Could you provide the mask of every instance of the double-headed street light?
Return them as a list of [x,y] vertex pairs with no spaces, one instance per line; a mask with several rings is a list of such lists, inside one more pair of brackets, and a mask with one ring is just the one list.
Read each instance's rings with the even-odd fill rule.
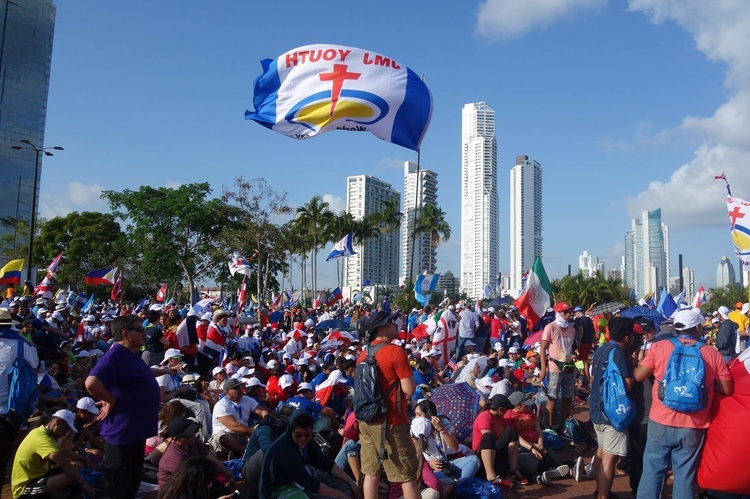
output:
[[24,146],[15,145],[10,147],[15,150],[28,149],[35,151],[35,169],[34,171],[31,210],[30,221],[30,228],[27,258],[27,280],[31,285],[32,281],[31,276],[32,268],[33,246],[35,227],[38,182],[40,158],[41,153],[47,156],[51,156],[55,155],[49,150],[64,150],[61,146],[48,147],[42,147],[38,146],[26,139],[21,139],[20,142],[26,145]]

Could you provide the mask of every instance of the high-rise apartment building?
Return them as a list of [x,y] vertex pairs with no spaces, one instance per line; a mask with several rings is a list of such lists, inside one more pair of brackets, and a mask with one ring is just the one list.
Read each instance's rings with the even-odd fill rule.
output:
[[685,295],[684,295],[686,303],[687,303],[692,305],[692,300],[694,299],[696,291],[695,283],[694,270],[687,267],[683,267],[682,273],[683,281],[683,290],[685,291]]
[[494,285],[499,269],[499,202],[497,184],[497,145],[495,133],[495,111],[484,102],[466,104],[462,111],[462,156],[461,179],[461,282],[462,290],[472,297],[481,297],[484,287],[488,284]]
[[[359,289],[363,282],[369,281],[371,285],[380,284],[396,285],[398,281],[399,255],[398,251],[399,243],[397,233],[389,235],[383,233],[359,245],[355,244],[354,248],[357,254],[344,259],[344,285],[353,288]],[[365,216],[373,215],[382,211],[384,202],[400,198],[400,193],[392,188],[391,184],[374,177],[365,175],[347,177],[347,211],[357,220],[362,220]]]
[[661,210],[657,209],[653,211],[643,211],[640,219],[632,219],[632,229],[625,234],[625,261],[624,284],[635,291],[636,296],[640,298],[649,292],[659,295],[661,288],[668,289],[669,284],[667,267],[668,263],[668,228],[661,220]]
[[[32,206],[36,153],[29,149],[13,150],[11,146],[19,146],[19,140],[26,139],[38,146],[43,146],[44,142],[46,115],[56,9],[51,0],[0,0],[0,44],[0,83],[2,90],[0,101],[0,168],[4,183],[3,194],[0,198],[0,217],[9,217],[30,221]],[[26,240],[18,243],[26,246]],[[9,230],[0,226],[0,230]]]
[[516,157],[516,165],[510,170],[510,266],[511,288],[516,296],[520,293],[522,286],[522,275],[530,269],[537,257],[542,257],[542,169],[541,164],[525,155]]
[[728,257],[723,256],[717,268],[716,281],[716,288],[722,288],[736,283],[736,276],[734,268]]
[[[437,205],[437,174],[431,170],[421,169],[417,172],[417,164],[407,160],[404,165],[404,174],[403,219],[401,236],[403,243],[401,247],[401,270],[402,282],[409,282],[410,277],[414,283],[417,275],[423,272],[434,273],[436,269],[436,252],[434,247],[431,243],[429,233],[424,233],[417,236],[416,245],[413,236],[415,217],[426,205]],[[412,250],[415,246],[415,250],[412,261]]]
[[600,262],[598,257],[587,254],[589,253],[585,249],[579,258],[578,270],[586,277],[592,277],[596,275],[605,275],[605,271],[604,262]]

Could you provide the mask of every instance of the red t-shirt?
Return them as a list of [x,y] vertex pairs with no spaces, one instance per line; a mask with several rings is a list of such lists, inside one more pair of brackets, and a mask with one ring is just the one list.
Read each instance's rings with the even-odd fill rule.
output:
[[531,412],[517,412],[514,410],[508,410],[504,415],[504,420],[508,426],[515,429],[522,438],[529,442],[534,443],[538,441],[539,436],[536,431],[536,416]]
[[[406,409],[408,402],[406,395],[398,389],[401,379],[412,377],[413,373],[404,349],[396,345],[389,344],[384,346],[376,353],[375,357],[379,365],[378,376],[381,393],[385,394],[388,401],[389,409],[387,415],[387,423],[393,425],[405,425],[409,422],[406,413]],[[364,349],[357,358],[358,363],[363,362],[367,355]],[[387,340],[374,340],[371,345],[377,345]],[[401,397],[400,405],[397,406],[397,399],[399,392]],[[402,408],[399,412],[396,407]]]
[[489,430],[493,433],[493,438],[496,439],[504,432],[507,426],[502,414],[494,415],[488,410],[484,410],[478,414],[474,422],[472,433],[472,447],[474,451],[478,452],[480,443],[482,438],[482,430]]

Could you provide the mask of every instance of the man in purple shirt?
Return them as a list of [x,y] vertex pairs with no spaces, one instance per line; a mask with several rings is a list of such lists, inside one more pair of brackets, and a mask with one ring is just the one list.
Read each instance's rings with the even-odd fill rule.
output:
[[154,376],[138,354],[145,341],[145,332],[140,318],[135,315],[124,315],[113,320],[110,325],[115,342],[91,371],[85,382],[86,389],[102,406],[96,419],[101,421],[101,435],[105,442],[103,466],[108,498],[134,498],[140,484],[146,439],[158,433],[158,414],[161,392]]

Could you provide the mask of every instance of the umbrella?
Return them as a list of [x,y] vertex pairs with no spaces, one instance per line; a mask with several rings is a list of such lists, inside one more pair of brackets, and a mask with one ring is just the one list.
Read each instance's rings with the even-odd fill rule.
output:
[[499,297],[490,302],[487,306],[488,308],[491,307],[498,307],[505,304],[509,304],[513,302],[513,299],[508,296],[503,296],[505,297]]
[[465,382],[441,385],[433,390],[430,400],[435,404],[438,414],[448,416],[456,429],[456,432],[459,442],[463,441],[471,434],[473,422],[479,410],[479,405],[480,395],[475,391]]
[[543,336],[543,331],[538,331],[528,336],[524,341],[524,346],[531,346],[538,342],[541,342],[542,334]]
[[642,316],[654,322],[655,328],[658,330],[660,324],[665,321],[665,318],[659,313],[653,310],[646,306],[635,306],[622,311],[621,316],[631,318],[638,316]]
[[331,319],[329,320],[323,321],[315,326],[315,330],[341,329],[347,330],[351,329],[350,325],[345,322],[341,320],[335,319]]
[[619,309],[621,311],[627,308],[623,303],[619,302],[607,302],[597,306],[592,310],[591,315],[601,315],[607,313],[612,313]]

